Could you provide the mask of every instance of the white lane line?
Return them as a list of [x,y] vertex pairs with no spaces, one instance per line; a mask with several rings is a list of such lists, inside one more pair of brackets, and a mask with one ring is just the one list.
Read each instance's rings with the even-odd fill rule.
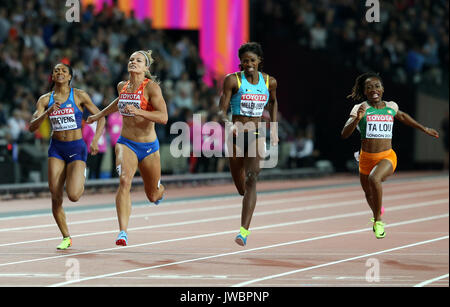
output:
[[[293,201],[298,202],[326,199],[335,199],[340,196],[345,197],[362,194],[361,190],[352,192],[342,192],[322,194],[320,195],[304,196],[274,200],[258,201],[258,207],[277,204],[280,204]],[[190,213],[195,213],[227,209],[238,208],[242,206],[241,202],[232,204],[216,206],[210,206],[202,208],[197,208],[183,209],[151,213],[131,215],[130,219],[142,218],[146,218],[159,216],[183,214]],[[424,196],[439,195],[437,194],[448,192],[448,189],[436,189],[430,191],[411,193],[403,193],[392,196],[385,196],[384,201],[395,200],[406,198],[413,198],[417,196]],[[45,224],[31,226],[13,227],[0,229],[0,232],[19,231],[43,228],[51,227],[55,227],[55,223]],[[109,221],[116,221],[118,217],[109,217],[105,218],[101,218],[77,221],[68,223],[68,226]],[[348,202],[350,204],[357,203],[364,200],[356,200]],[[58,237],[54,239],[61,239]],[[97,211],[94,208],[93,211]]]
[[[309,206],[290,209],[279,209],[271,211],[257,212],[253,216],[259,216],[275,214],[279,214],[329,208],[347,206],[361,203],[361,199],[350,201],[335,202],[330,204],[316,204]],[[239,215],[233,215],[216,218],[211,218],[164,224],[129,228],[129,231],[144,230],[166,227],[187,225],[191,224],[208,222],[239,218]],[[389,211],[401,210],[404,208],[410,209],[422,206],[435,205],[444,202],[448,202],[448,198],[441,200],[436,200],[428,202],[424,202],[403,206],[390,207]],[[36,240],[32,240],[15,242],[0,244],[1,247],[17,245],[56,240],[61,240],[60,236],[57,237],[43,238]],[[425,192],[416,194],[412,193],[385,197],[385,199],[391,200],[395,200],[418,196],[431,195]],[[297,200],[294,198],[283,199],[266,201],[262,201],[258,206],[264,206],[284,203]],[[117,230],[108,230],[106,231],[89,233],[77,235],[73,235],[72,238],[83,237],[98,235],[108,234],[117,232]],[[196,209],[180,210],[185,213],[194,210],[193,212],[197,212]],[[357,213],[360,214],[364,214],[368,211],[363,211],[363,213]],[[241,204],[234,205],[240,207]],[[201,208],[201,211],[207,208]],[[328,197],[321,197],[326,199]]]
[[423,287],[434,282],[442,279],[450,277],[449,276],[449,274],[444,274],[444,275],[428,280],[425,281],[418,284],[414,285],[414,287]]
[[[259,197],[277,194],[284,195],[288,194],[309,192],[314,191],[331,190],[348,188],[352,189],[356,189],[356,191],[351,191],[332,193],[327,193],[327,194],[339,196],[354,195],[363,195],[360,186],[355,184],[355,186],[321,187],[306,187],[305,191],[302,187],[294,190],[280,191],[262,191],[258,193]],[[448,189],[448,182],[442,185],[431,182],[424,183],[420,182],[410,183],[412,182],[390,182],[389,186],[384,187],[384,192],[403,190],[418,190],[411,184],[420,184],[420,188],[428,188],[426,187]],[[214,201],[221,201],[227,199],[234,199],[236,198],[241,199],[242,197],[238,195],[221,195],[219,196],[214,196],[192,200],[178,201],[172,201],[168,200],[164,202],[164,206],[177,206],[195,203],[195,204]],[[66,213],[72,215],[81,214],[89,212],[97,212],[116,211],[114,203],[111,203],[111,206],[107,208],[91,208],[87,204],[85,210],[70,211]],[[51,216],[51,213],[39,213],[22,216],[18,216],[0,217],[0,221],[33,218],[45,216]],[[152,206],[146,200],[133,203],[133,207],[144,207]],[[54,224],[46,224],[45,227],[49,227],[54,226]],[[83,221],[79,221],[78,223],[83,223]],[[320,194],[319,197],[324,194]]]
[[[151,242],[133,245],[129,245],[124,247],[118,248],[116,247],[98,250],[89,251],[77,253],[66,254],[62,255],[45,257],[6,263],[0,264],[0,267],[5,266],[27,263],[41,261],[57,259],[62,258],[68,258],[80,255],[93,254],[112,251],[117,251],[125,249],[159,244],[175,242],[189,240],[194,239],[198,239],[215,236],[223,235],[227,234],[236,233],[236,230],[229,230],[227,231],[219,232],[207,234],[184,237],[172,239]],[[331,220],[338,218],[342,218],[351,217],[356,215],[367,214],[367,212],[360,212],[358,213],[346,214],[317,218],[303,220],[269,225],[256,227],[252,228],[255,230],[261,230],[303,224]],[[403,222],[396,222],[398,223],[391,224],[385,227],[387,227],[394,225],[403,225]],[[448,216],[448,214],[440,215],[434,217],[436,218],[442,218]],[[418,219],[417,222],[426,221],[428,220]],[[405,224],[409,224],[408,220]],[[408,209],[407,207],[402,209]]]
[[322,264],[304,268],[283,273],[265,276],[265,277],[255,279],[233,285],[231,287],[241,287],[267,280],[281,277],[315,269],[334,265],[359,259],[390,252],[398,250],[417,246],[431,243],[450,238],[449,235],[429,240],[414,243],[393,248],[383,250],[354,257],[339,260]]
[[[49,285],[51,287],[58,287],[90,280],[106,278],[114,276],[148,270],[182,264],[228,256],[273,248],[308,242],[325,239],[368,231],[372,231],[372,228],[364,228],[351,231],[337,233],[310,238],[265,246],[261,247],[232,252],[213,255],[185,260],[169,263],[141,268],[98,275],[83,278],[74,280],[70,280],[60,283]],[[390,224],[390,227],[433,220],[436,219],[448,217],[448,213],[443,215],[433,216]],[[441,240],[447,238],[449,236],[445,236],[434,240]],[[422,242],[428,242],[429,240]]]

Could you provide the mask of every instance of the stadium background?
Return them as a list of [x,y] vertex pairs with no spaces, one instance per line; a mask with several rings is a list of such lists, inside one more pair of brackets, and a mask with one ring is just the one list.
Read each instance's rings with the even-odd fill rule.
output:
[[[49,91],[49,75],[54,64],[60,61],[70,63],[74,70],[73,87],[85,89],[101,109],[116,97],[115,84],[127,78],[126,63],[132,51],[140,49],[153,49],[155,61],[152,71],[160,80],[170,117],[167,125],[156,127],[161,144],[163,174],[187,174],[201,171],[218,172],[216,166],[198,169],[193,158],[172,158],[167,149],[174,136],[170,134],[170,124],[179,121],[190,122],[193,114],[202,114],[208,122],[215,119],[223,76],[238,69],[237,50],[240,44],[249,40],[261,42],[265,54],[263,70],[277,79],[280,116],[280,151],[278,169],[286,169],[290,150],[298,131],[310,132],[313,138],[315,152],[313,169],[327,165],[337,172],[355,172],[353,153],[359,147],[359,136],[356,132],[349,140],[341,140],[340,133],[353,103],[346,99],[357,75],[368,70],[379,72],[385,81],[385,100],[395,100],[403,110],[424,124],[436,128],[441,134],[441,140],[433,140],[409,127],[395,125],[393,145],[399,157],[398,170],[441,169],[444,156],[443,140],[448,140],[448,1],[405,0],[381,1],[381,16],[379,24],[365,22],[365,1],[224,0],[82,1],[80,22],[68,22],[65,15],[68,9],[63,1],[25,0],[7,1],[0,5],[0,184],[45,182],[49,125],[43,125],[38,133],[30,134],[26,129],[38,97]],[[109,145],[101,163],[101,178],[111,177],[111,149]]]

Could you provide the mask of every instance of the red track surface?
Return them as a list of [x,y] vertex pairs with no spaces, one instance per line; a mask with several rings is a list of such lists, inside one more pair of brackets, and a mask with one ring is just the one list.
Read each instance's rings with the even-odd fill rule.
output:
[[0,203],[0,286],[102,286],[217,287],[242,286],[269,287],[346,286],[449,286],[449,188],[448,175],[440,173],[397,173],[384,184],[384,196],[386,236],[383,240],[376,240],[369,223],[371,214],[356,176],[334,176],[318,179],[262,182],[258,183],[258,201],[251,225],[251,233],[246,247],[239,246],[233,241],[240,225],[241,198],[232,184],[179,188],[169,187],[164,201],[158,206],[148,205],[143,191],[134,191],[132,197],[134,206],[129,226],[129,247],[117,247],[114,243],[118,230],[113,193],[86,195],[77,203],[63,200],[74,246],[65,251],[56,251],[61,236],[50,212],[49,198],[5,201]]

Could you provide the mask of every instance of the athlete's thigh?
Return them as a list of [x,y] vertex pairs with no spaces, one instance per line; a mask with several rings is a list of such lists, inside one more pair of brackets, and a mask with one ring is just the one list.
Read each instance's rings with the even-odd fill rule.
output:
[[77,194],[84,189],[86,170],[86,163],[81,160],[75,160],[67,165],[66,170],[66,189],[68,194],[71,194],[73,192]]
[[138,165],[139,171],[144,183],[145,188],[148,192],[149,189],[155,191],[158,187],[158,183],[161,177],[160,151],[156,151],[156,152],[144,158]]
[[51,194],[61,194],[58,196],[62,196],[65,181],[66,177],[66,166],[65,161],[51,156],[48,160],[48,183],[50,190]]
[[372,170],[369,176],[370,177],[380,181],[384,181],[389,176],[393,174],[393,167],[392,163],[388,160],[386,159],[382,159],[384,160],[380,160]]
[[116,158],[116,169],[119,175],[119,178],[122,180],[126,178],[130,180],[134,177],[138,164],[138,160],[136,155],[134,151],[127,147],[126,145],[117,143],[115,148]]

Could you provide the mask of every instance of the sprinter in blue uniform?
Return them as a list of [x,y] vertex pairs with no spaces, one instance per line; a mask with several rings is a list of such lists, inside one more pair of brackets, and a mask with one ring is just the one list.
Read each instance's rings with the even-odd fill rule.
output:
[[[246,245],[251,220],[256,204],[256,184],[258,175],[260,171],[260,161],[265,151],[265,129],[261,129],[262,117],[265,108],[270,112],[271,122],[277,123],[278,104],[276,94],[277,82],[275,78],[261,71],[263,58],[262,47],[257,43],[252,42],[241,45],[238,52],[241,71],[227,75],[223,84],[223,90],[220,100],[220,110],[219,115],[221,120],[229,129],[228,133],[232,133],[233,143],[228,146],[229,156],[230,169],[234,183],[240,195],[243,195],[243,204],[241,216],[241,228],[235,239],[236,243],[242,246]],[[278,134],[275,125],[271,126],[270,135],[271,145],[278,145]],[[227,113],[231,105],[232,125],[229,120]]]
[[[64,210],[62,206],[64,186],[65,185],[68,198],[73,202],[78,201],[84,191],[87,152],[87,148],[82,136],[82,111],[85,107],[92,114],[100,112],[85,91],[70,87],[73,74],[71,67],[60,62],[54,68],[52,74],[52,91],[40,97],[37,103],[35,112],[30,123],[29,130],[34,133],[46,118],[50,119],[52,134],[48,151],[48,183],[52,199],[52,211],[56,222],[62,234],[63,240],[56,248],[62,250],[69,248],[73,243],[69,233]],[[99,122],[93,141],[90,146],[92,155],[98,154],[98,141],[104,128],[105,123],[104,119]]]

